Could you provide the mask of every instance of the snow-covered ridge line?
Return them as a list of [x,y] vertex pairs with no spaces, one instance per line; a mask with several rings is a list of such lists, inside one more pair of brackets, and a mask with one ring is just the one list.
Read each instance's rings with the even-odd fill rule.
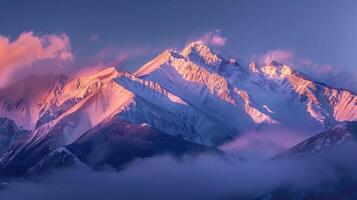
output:
[[[125,72],[123,72],[118,75],[115,80],[120,84],[124,85],[133,83],[134,84],[135,84],[134,88],[128,88],[131,89],[137,88],[140,90],[137,92],[135,91],[137,94],[145,98],[144,94],[141,95],[140,92],[145,93],[149,93],[153,91],[157,92],[160,95],[166,97],[171,101],[175,103],[186,105],[187,105],[187,103],[179,97],[175,95],[168,91],[159,84],[151,81],[141,79],[137,77],[132,74]],[[150,89],[150,91],[145,90],[146,87]]]

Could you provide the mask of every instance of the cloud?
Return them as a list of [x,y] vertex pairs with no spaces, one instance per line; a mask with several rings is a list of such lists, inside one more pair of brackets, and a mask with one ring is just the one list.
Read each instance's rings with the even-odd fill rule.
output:
[[33,67],[40,61],[56,61],[61,62],[68,61],[72,61],[74,57],[71,51],[70,42],[69,37],[65,34],[51,34],[40,36],[35,35],[33,32],[23,32],[16,40],[12,41],[6,36],[0,36],[0,74],[2,80],[3,80],[2,84],[6,83],[10,78],[11,73],[21,70],[21,74],[25,74],[26,72],[30,72]]
[[71,52],[70,47],[69,37],[65,34],[55,35],[51,35],[37,36],[30,32],[25,32],[20,35],[15,41],[10,41],[8,37],[0,36],[0,70],[4,71],[10,68],[14,68],[23,66],[27,66],[41,60],[51,59],[68,60],[72,60],[73,56]]
[[262,64],[268,65],[269,64],[273,61],[278,61],[276,62],[287,64],[293,61],[295,56],[292,50],[279,49],[275,49],[267,52],[264,54],[260,56],[259,62]]
[[54,200],[95,199],[107,200],[112,199],[217,199],[251,199],[282,186],[291,186],[298,190],[316,189],[316,191],[324,191],[319,187],[332,187],[328,194],[334,191],[333,185],[327,184],[336,181],[341,170],[351,170],[355,172],[357,168],[357,162],[353,154],[357,149],[355,143],[350,146],[345,145],[330,152],[304,159],[293,159],[269,161],[254,161],[249,162],[235,161],[228,162],[220,158],[204,155],[195,158],[189,157],[184,157],[180,159],[174,159],[168,156],[159,156],[134,162],[118,173],[114,172],[96,172],[84,170],[78,171],[64,171],[45,177],[39,182],[16,182],[12,183],[0,193],[2,199],[20,200],[25,199],[34,199],[41,200],[50,199]]
[[129,60],[135,59],[141,56],[149,54],[153,52],[157,52],[157,50],[151,47],[147,46],[136,46],[138,47],[118,48],[114,48],[110,47],[104,48],[102,49],[93,56],[89,62],[85,64],[85,67],[94,68],[113,67],[117,67],[123,64]]
[[[129,60],[157,51],[150,47],[145,46],[121,48],[111,47],[107,47],[102,49],[93,55],[84,56],[78,59],[74,62],[74,56],[71,50],[71,46],[69,37],[65,33],[59,34],[35,35],[33,32],[23,32],[19,37],[14,40],[11,40],[7,37],[0,35],[0,88],[4,87],[12,82],[33,74],[47,74],[51,73],[58,74],[76,75],[84,71],[90,71],[94,69],[98,70],[105,67],[119,66]],[[101,37],[97,34],[90,35],[89,42],[97,42]]]
[[308,67],[314,71],[319,74],[325,74],[333,72],[334,69],[333,68],[331,65],[319,65],[308,59],[301,59],[300,61],[299,59],[299,64],[300,62],[301,66],[305,66]]
[[267,159],[273,156],[286,150],[301,141],[305,138],[303,134],[299,132],[286,129],[270,128],[272,129],[265,129],[261,131],[256,130],[247,132],[242,134],[234,140],[225,144],[220,147],[224,151],[237,156],[246,160],[262,160]]
[[327,65],[325,64],[323,65],[315,63],[312,61],[308,59],[300,59],[295,61],[295,68],[300,71],[314,77],[317,81],[324,82],[334,87],[343,88],[345,88],[355,92],[357,92],[355,87],[353,86],[357,85],[357,73],[353,72],[341,71],[340,68],[335,67],[331,65]]
[[221,47],[225,46],[226,42],[226,37],[221,36],[221,32],[218,28],[217,30],[209,32],[206,33],[199,38],[199,42],[200,41],[208,45],[214,46]]

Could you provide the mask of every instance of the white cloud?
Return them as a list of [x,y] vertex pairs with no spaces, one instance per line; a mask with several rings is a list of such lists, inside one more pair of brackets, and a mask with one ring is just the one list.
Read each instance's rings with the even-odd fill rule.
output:
[[269,51],[266,53],[260,56],[260,63],[265,64],[269,64],[273,61],[279,62],[282,63],[287,64],[293,61],[294,57],[295,57],[293,52],[292,50],[278,49],[274,49],[276,50]]
[[209,32],[206,33],[199,38],[199,42],[200,41],[208,45],[216,46],[221,47],[225,46],[226,42],[226,37],[223,37],[221,34],[221,32],[218,28],[217,30]]

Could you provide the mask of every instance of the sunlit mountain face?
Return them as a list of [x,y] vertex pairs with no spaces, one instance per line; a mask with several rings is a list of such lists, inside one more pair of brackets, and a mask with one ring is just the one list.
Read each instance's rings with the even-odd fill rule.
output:
[[[328,56],[325,48],[344,52],[344,59],[350,60],[349,65],[357,64],[349,56],[354,49],[341,38],[349,38],[349,34],[337,36],[340,24],[350,24],[349,19],[332,3],[322,2],[318,5],[310,2],[291,3],[272,1],[268,5],[264,2],[217,2],[135,2],[42,2],[26,3],[5,1],[0,10],[8,21],[18,22],[24,29],[18,30],[0,20],[0,59],[0,199],[10,200],[31,199],[256,199],[357,199],[357,164],[354,153],[357,149],[357,102],[355,69],[340,60],[340,55]],[[327,28],[323,25],[333,7],[335,18]],[[354,2],[345,2],[338,5],[348,9],[357,7]],[[324,41],[321,32],[329,41],[323,49],[320,43]],[[310,8],[321,8],[321,14],[310,12]],[[304,31],[304,37],[297,36],[296,27]],[[310,15],[311,21],[306,21],[302,15]],[[282,30],[294,36],[282,36]],[[20,8],[18,17],[11,13]],[[25,20],[19,20],[20,16],[27,16]],[[67,11],[66,18],[60,11]],[[271,12],[280,6],[279,12]],[[311,44],[316,47],[312,53]],[[316,27],[320,34],[316,35]]]

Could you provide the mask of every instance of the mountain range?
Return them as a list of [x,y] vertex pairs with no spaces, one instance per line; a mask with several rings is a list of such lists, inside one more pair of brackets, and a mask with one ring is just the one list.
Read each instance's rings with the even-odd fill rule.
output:
[[[303,128],[312,132],[317,132],[357,120],[357,95],[345,89],[340,89],[318,82],[289,66],[275,61],[262,65],[254,62],[246,66],[242,66],[234,59],[224,57],[216,53],[205,44],[199,41],[188,44],[182,51],[166,50],[133,73],[121,71],[113,67],[97,71],[69,77],[64,75],[33,75],[14,82],[5,88],[0,89],[0,138],[0,176],[23,176],[63,166],[83,165],[98,169],[106,165],[119,169],[125,164],[137,158],[143,158],[166,153],[178,156],[186,154],[199,153],[222,154],[218,146],[235,138],[246,131],[271,127]],[[307,144],[318,143],[313,138],[288,152],[304,149],[309,152]]]

